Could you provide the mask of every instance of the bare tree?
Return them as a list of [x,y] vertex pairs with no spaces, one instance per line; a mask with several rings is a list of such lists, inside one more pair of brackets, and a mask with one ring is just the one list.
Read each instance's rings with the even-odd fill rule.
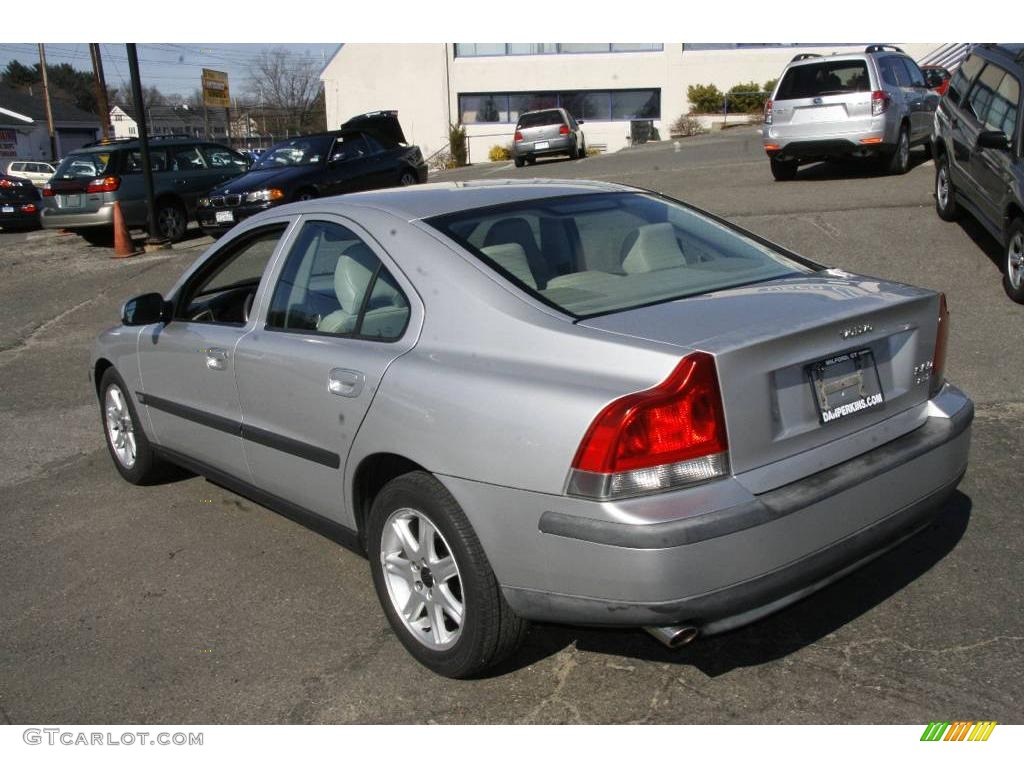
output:
[[249,101],[261,105],[264,132],[281,136],[315,132],[325,130],[325,112],[318,66],[314,60],[293,53],[287,49],[279,47],[265,50],[254,60],[252,67],[253,74],[249,82]]

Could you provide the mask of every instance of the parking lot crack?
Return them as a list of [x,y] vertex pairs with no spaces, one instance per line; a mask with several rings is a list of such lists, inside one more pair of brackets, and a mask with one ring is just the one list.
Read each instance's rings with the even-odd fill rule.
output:
[[536,723],[540,714],[548,707],[560,705],[566,709],[572,716],[569,722],[580,725],[585,723],[577,706],[561,695],[573,671],[578,665],[578,651],[574,643],[562,652],[563,657],[553,671],[553,675],[556,682],[554,689],[537,704],[528,714],[521,718],[520,723]]

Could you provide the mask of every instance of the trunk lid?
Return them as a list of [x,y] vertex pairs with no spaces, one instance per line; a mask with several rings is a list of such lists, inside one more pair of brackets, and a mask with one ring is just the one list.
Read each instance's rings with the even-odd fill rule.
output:
[[[776,462],[860,432],[865,452],[881,440],[870,428],[929,399],[929,376],[918,367],[933,360],[939,301],[936,293],[904,285],[837,273],[819,273],[728,290],[584,320],[582,326],[677,345],[685,349],[710,352],[716,359],[727,424],[731,468],[735,475]],[[858,400],[872,401],[879,387],[883,402],[859,409]],[[828,409],[823,416],[822,397]]]
[[850,122],[871,118],[871,96],[872,90],[870,69],[865,59],[814,61],[789,67],[780,82],[773,100],[772,117],[775,128],[785,132],[786,137],[818,136],[850,131]]
[[341,125],[341,130],[347,132],[363,132],[371,135],[387,147],[391,147],[407,143],[406,138],[399,122],[397,110],[381,110],[353,117]]
[[557,110],[545,110],[540,112],[528,113],[521,116],[516,130],[522,134],[524,142],[531,142],[556,139],[560,136],[560,128],[565,122],[561,113]]

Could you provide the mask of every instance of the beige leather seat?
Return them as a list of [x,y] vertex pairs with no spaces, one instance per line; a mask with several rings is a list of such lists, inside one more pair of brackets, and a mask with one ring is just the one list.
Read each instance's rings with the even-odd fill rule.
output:
[[346,249],[338,259],[334,274],[334,290],[341,308],[322,318],[317,325],[317,330],[327,333],[352,333],[358,318],[361,303],[377,265],[378,260],[374,253],[364,244],[358,243]]
[[513,276],[526,285],[534,289],[538,287],[532,271],[524,248],[519,243],[501,243],[503,244],[489,245],[481,248],[481,252]]

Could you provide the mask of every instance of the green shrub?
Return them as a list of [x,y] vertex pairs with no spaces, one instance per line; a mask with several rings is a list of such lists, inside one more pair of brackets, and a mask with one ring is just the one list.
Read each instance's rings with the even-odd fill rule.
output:
[[464,126],[460,125],[452,124],[449,131],[449,143],[452,162],[455,167],[461,167],[467,165],[467,152],[466,131]]
[[489,151],[489,160],[493,162],[509,160],[511,157],[511,152],[509,146],[493,145]]
[[691,113],[720,113],[723,109],[723,93],[713,84],[705,85],[697,84],[687,87],[687,97],[691,107]]
[[729,89],[728,108],[729,113],[745,113],[750,114],[757,113],[763,110],[765,100],[767,96],[763,93],[760,85],[756,82],[738,83]]
[[692,136],[707,133],[707,129],[704,128],[699,121],[692,117],[684,114],[675,120],[670,127],[670,135],[675,136]]
[[775,87],[778,82],[778,78],[774,78],[765,82],[763,86],[763,90],[769,95],[774,91]]

